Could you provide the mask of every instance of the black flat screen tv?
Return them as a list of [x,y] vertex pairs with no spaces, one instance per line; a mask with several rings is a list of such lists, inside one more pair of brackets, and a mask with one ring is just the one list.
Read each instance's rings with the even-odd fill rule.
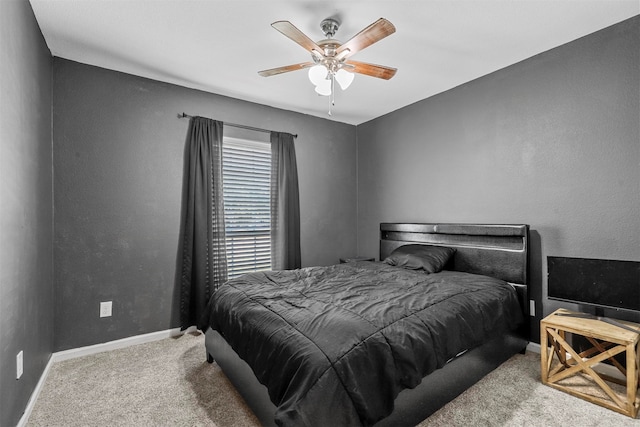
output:
[[597,312],[605,308],[640,311],[640,262],[612,260],[558,257],[547,256],[548,266],[548,299],[557,300],[595,307]]

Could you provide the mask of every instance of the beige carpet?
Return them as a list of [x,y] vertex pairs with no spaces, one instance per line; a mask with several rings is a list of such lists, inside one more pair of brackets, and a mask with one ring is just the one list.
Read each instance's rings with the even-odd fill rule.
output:
[[[52,367],[27,425],[34,426],[193,426],[244,427],[259,426],[258,422],[217,366],[206,363],[203,335],[187,334],[182,336],[56,363]],[[445,407],[420,424],[420,426],[582,426],[631,426],[640,427],[640,422],[542,385],[539,380],[539,354],[529,353],[515,356]]]

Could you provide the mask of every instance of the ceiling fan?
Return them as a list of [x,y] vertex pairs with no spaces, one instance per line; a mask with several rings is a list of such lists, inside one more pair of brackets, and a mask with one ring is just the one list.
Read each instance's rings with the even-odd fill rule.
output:
[[382,17],[361,31],[344,44],[333,38],[338,29],[340,24],[336,19],[329,18],[322,21],[320,26],[326,38],[316,43],[288,21],[276,21],[271,26],[310,52],[312,61],[299,63],[261,71],[257,72],[263,77],[267,77],[293,71],[309,68],[309,78],[316,87],[316,93],[325,96],[332,95],[331,106],[334,102],[333,96],[336,80],[344,91],[354,79],[353,73],[357,73],[387,80],[394,76],[397,69],[389,67],[351,60],[351,56],[386,37],[394,33],[396,29],[392,23]]

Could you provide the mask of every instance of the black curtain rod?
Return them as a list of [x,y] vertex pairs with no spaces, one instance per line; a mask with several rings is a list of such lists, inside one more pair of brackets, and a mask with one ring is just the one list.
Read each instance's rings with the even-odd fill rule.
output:
[[[230,126],[243,129],[261,132],[270,133],[272,132],[269,130],[243,125],[226,122],[222,122],[227,126]],[[178,114],[178,118],[193,118],[194,116],[189,115],[183,112],[184,113]],[[299,136],[297,134],[293,134],[293,137],[296,138]]]

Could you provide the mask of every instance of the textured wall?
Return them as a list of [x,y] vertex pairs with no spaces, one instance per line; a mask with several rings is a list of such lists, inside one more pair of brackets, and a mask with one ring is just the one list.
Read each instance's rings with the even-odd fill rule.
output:
[[[53,265],[52,260],[53,234],[52,211],[51,78],[51,57],[27,0],[1,0],[0,6],[0,258],[0,426],[14,426],[21,417],[29,399],[51,355],[53,343]],[[24,374],[16,381],[16,355],[23,350]]]
[[[532,227],[532,291],[541,315],[541,301],[546,315],[555,307],[546,297],[546,256],[564,256],[640,260],[640,176],[639,95],[640,91],[639,26],[640,18],[636,17],[369,122],[358,127],[358,244],[360,254],[374,256],[378,251],[378,224],[385,221],[527,223]],[[537,330],[534,323],[533,338],[537,340]]]
[[[296,144],[300,189],[302,262],[304,266],[336,263],[341,256],[354,255],[356,248],[355,222],[356,218],[355,127],[102,69],[56,58],[54,62],[54,119],[56,314],[55,350],[62,350],[177,327],[178,302],[173,290],[178,242],[184,150],[189,120],[176,118],[180,112],[263,128],[299,134]],[[99,301],[113,300],[113,317],[99,318]]]

